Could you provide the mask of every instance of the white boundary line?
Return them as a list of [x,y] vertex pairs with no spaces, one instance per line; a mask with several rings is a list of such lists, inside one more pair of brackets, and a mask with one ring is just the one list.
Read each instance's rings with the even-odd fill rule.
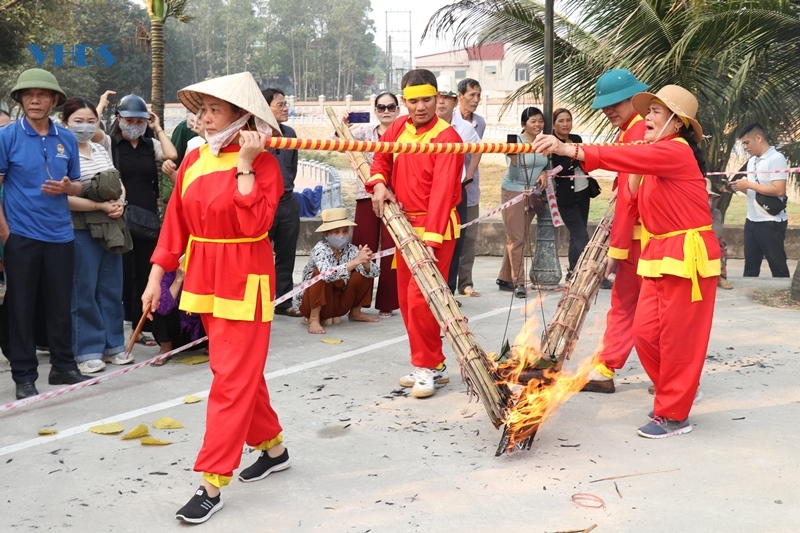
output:
[[[0,457],[19,451],[46,444],[87,432],[90,427],[113,422],[120,422],[184,404],[183,399],[186,395],[182,395],[181,397],[87,423],[64,430],[60,430],[54,435],[39,437],[0,448]],[[397,337],[331,356],[268,373],[265,376],[267,380],[289,375],[334,363],[404,341],[408,338],[407,334]],[[489,317],[508,312],[508,308],[499,308],[470,318],[470,323]],[[202,398],[208,397],[209,389],[192,394]],[[523,308],[515,305],[511,310]]]

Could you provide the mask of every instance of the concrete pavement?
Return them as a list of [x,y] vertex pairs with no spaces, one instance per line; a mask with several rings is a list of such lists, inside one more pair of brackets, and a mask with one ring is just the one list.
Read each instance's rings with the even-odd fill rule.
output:
[[[439,532],[552,532],[598,526],[595,532],[791,532],[800,530],[799,456],[800,374],[800,312],[760,306],[748,298],[753,289],[788,288],[789,280],[741,279],[741,260],[729,264],[734,290],[718,292],[714,327],[702,384],[704,399],[692,410],[693,433],[655,442],[635,435],[652,406],[647,379],[634,355],[617,379],[618,392],[612,395],[581,393],[571,398],[540,431],[532,450],[498,458],[493,456],[500,437],[479,404],[468,402],[451,349],[447,349],[452,381],[428,400],[416,400],[401,392],[396,380],[410,369],[404,329],[399,315],[376,324],[348,324],[328,328],[326,338],[344,341],[330,345],[307,333],[296,318],[276,317],[266,377],[275,407],[281,418],[293,467],[254,484],[233,483],[222,492],[226,507],[200,528],[206,531]],[[188,366],[171,362],[163,368],[144,368],[98,385],[0,415],[0,531],[181,531],[188,527],[175,521],[174,512],[189,499],[200,478],[190,470],[203,437],[205,402],[186,405],[181,398],[206,391],[212,378],[207,365]],[[486,351],[499,350],[507,324],[511,339],[522,327],[521,302],[494,287],[500,258],[479,257],[474,270],[481,298],[460,298],[474,333]],[[150,427],[151,435],[174,443],[154,448],[86,431],[90,426],[119,419],[128,430],[163,416],[179,419],[186,429],[161,431]],[[610,291],[599,291],[571,365],[591,354],[601,338]],[[0,363],[0,401],[13,400],[13,386],[6,360]],[[591,493],[605,504],[598,509],[581,508],[570,500],[576,493]],[[561,293],[548,293],[543,314],[549,320]],[[47,357],[41,357],[39,391],[46,391]],[[671,471],[592,483],[601,478],[663,470]],[[136,346],[137,361],[155,354],[155,349]],[[37,437],[37,431],[46,427],[59,431],[54,437]],[[249,465],[257,455],[245,449],[242,464]],[[306,260],[298,257],[298,271]]]

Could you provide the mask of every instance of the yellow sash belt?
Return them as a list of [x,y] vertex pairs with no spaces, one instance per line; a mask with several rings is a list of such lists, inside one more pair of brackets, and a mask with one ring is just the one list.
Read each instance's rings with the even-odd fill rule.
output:
[[194,235],[190,235],[187,245],[183,267],[184,271],[186,273],[188,265],[193,242],[226,244],[249,243],[261,241],[268,237],[268,232],[266,232],[262,235],[257,237],[247,237],[228,239],[221,239],[198,237]]
[[692,282],[692,302],[702,300],[702,294],[700,290],[698,279],[698,272],[701,274],[709,274],[711,269],[706,248],[700,232],[712,230],[712,226],[708,225],[702,227],[683,230],[679,230],[659,235],[651,235],[651,238],[659,240],[681,235],[685,235],[684,245],[683,249],[684,255],[684,273],[689,275]]

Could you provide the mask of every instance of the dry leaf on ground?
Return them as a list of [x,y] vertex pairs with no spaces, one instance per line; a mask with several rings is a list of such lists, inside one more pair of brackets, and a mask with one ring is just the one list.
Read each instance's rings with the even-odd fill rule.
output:
[[343,340],[339,339],[332,339],[324,338],[320,340],[322,341],[321,342],[328,344],[339,344],[343,343]]
[[183,402],[186,404],[191,404],[200,402],[203,400],[199,397],[194,395],[190,395],[183,398]]
[[166,441],[161,440],[150,437],[142,437],[140,441],[142,445],[168,445],[172,444],[172,442]]
[[89,431],[98,434],[117,434],[123,432],[125,428],[123,424],[119,423],[109,423],[104,425],[94,426],[89,428]]
[[38,434],[44,436],[50,435],[54,435],[58,432],[56,430],[52,429],[43,428],[38,431]]
[[172,361],[189,365],[201,364],[209,361],[209,355],[186,355],[182,356],[173,357]]
[[122,437],[122,439],[127,440],[134,439],[146,436],[149,432],[148,427],[144,424],[140,424],[134,428]]
[[160,417],[157,421],[153,422],[153,427],[157,429],[177,429],[184,428],[183,424],[169,417]]

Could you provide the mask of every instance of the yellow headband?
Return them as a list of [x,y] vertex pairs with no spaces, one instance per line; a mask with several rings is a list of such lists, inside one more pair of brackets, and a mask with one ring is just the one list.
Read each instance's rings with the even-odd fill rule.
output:
[[[690,123],[689,119],[680,115],[679,115],[670,109],[670,111],[674,113],[676,117],[680,119],[683,123],[685,127],[689,127]],[[653,98],[652,101],[653,102],[663,106],[669,109],[669,106],[663,102],[663,101],[658,98]]]
[[403,94],[404,98],[409,99],[413,99],[432,96],[436,96],[438,90],[433,86],[429,84],[422,85],[406,86],[403,90]]

